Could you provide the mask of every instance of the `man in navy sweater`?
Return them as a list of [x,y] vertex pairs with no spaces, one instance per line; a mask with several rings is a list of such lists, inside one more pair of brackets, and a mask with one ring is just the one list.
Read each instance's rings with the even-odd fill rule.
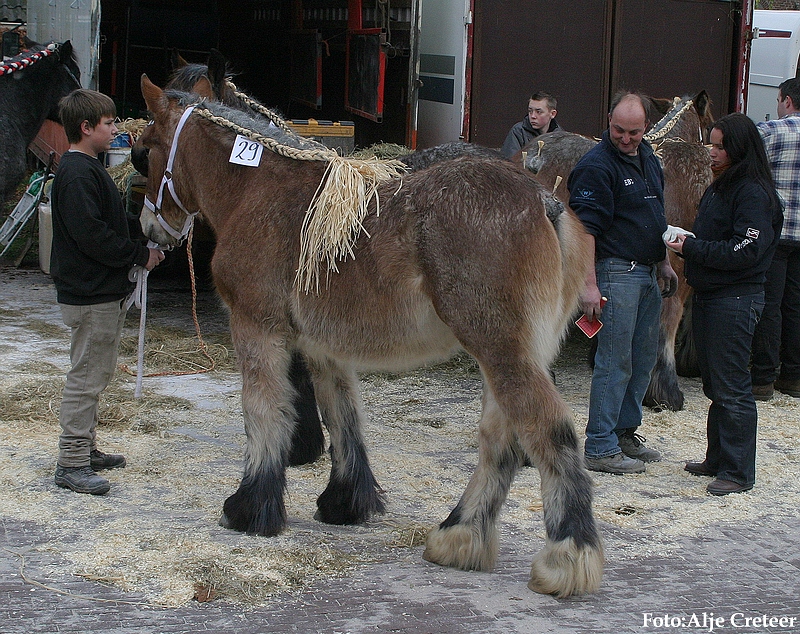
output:
[[114,102],[108,97],[95,91],[79,89],[64,97],[59,105],[59,113],[71,147],[62,157],[52,186],[53,234],[51,270],[64,323],[71,328],[70,370],[67,374],[60,411],[61,432],[55,482],[59,486],[81,493],[100,495],[110,490],[110,483],[95,472],[102,469],[125,467],[124,456],[105,454],[96,448],[96,431],[99,396],[109,383],[116,367],[117,353],[126,311],[125,299],[134,287],[128,276],[131,267],[137,264],[150,270],[164,259],[164,253],[132,240],[119,191],[97,156],[109,148],[116,132]]
[[661,236],[666,229],[663,192],[663,172],[651,146],[642,138],[648,125],[645,97],[634,93],[619,93],[613,100],[609,115],[609,128],[603,135],[602,141],[579,161],[569,177],[570,205],[583,222],[594,243],[595,266],[588,271],[585,289],[581,299],[583,312],[591,321],[603,315],[604,327],[597,334],[598,344],[592,380],[585,448],[586,465],[591,470],[621,474],[644,472],[645,463],[660,460],[660,453],[643,445],[643,439],[636,432],[642,421],[642,403],[657,356],[661,296],[671,296],[677,289],[677,276],[670,265]]

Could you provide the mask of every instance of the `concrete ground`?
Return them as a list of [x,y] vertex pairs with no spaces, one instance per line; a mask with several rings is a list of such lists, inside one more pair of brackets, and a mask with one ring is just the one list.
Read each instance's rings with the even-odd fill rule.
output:
[[535,594],[526,589],[528,565],[513,554],[513,543],[504,543],[496,570],[490,573],[470,573],[437,567],[421,560],[421,546],[414,561],[380,561],[350,576],[316,583],[301,593],[281,596],[269,607],[244,610],[224,603],[195,603],[177,608],[155,608],[144,599],[94,582],[60,574],[58,556],[35,548],[48,537],[46,527],[3,519],[0,534],[0,631],[6,634],[112,632],[119,634],[151,634],[157,632],[209,632],[239,634],[276,632],[337,633],[407,632],[417,634],[498,632],[517,633],[730,632],[800,632],[800,528],[796,522],[752,526],[714,527],[704,538],[688,540],[671,555],[608,565],[601,590],[595,595],[561,600]]
[[[721,632],[800,632],[800,522],[783,514],[772,517],[759,516],[751,522],[709,523],[698,537],[679,539],[677,547],[658,554],[647,548],[648,530],[631,530],[601,521],[600,526],[607,543],[630,544],[634,557],[609,559],[601,589],[595,595],[560,600],[530,592],[526,586],[533,547],[519,534],[503,534],[497,568],[489,573],[472,573],[438,567],[422,560],[422,546],[411,548],[402,556],[390,549],[343,576],[316,580],[302,590],[279,595],[266,607],[245,608],[221,601],[191,602],[181,607],[165,608],[151,604],[147,597],[65,572],[69,568],[59,552],[47,547],[53,537],[46,523],[0,517],[0,634],[112,632],[119,634],[147,634],[166,632],[266,633],[270,632],[335,633],[409,632],[413,634],[479,632],[526,633]],[[9,278],[49,293],[46,278],[39,273],[15,274],[1,269],[3,295],[13,288]],[[351,527],[325,527],[332,536],[347,538]],[[642,557],[634,556],[641,545]],[[86,530],[93,528],[88,516]]]

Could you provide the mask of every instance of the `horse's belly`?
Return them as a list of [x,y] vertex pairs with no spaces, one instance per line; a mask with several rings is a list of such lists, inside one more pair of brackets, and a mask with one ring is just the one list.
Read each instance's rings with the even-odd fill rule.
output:
[[298,317],[300,328],[299,346],[311,357],[331,357],[347,362],[361,370],[384,371],[400,371],[447,359],[460,349],[460,345],[450,329],[437,315],[430,300],[421,292],[413,292],[403,296],[393,293],[393,297],[380,294],[349,304],[349,310],[343,312],[341,304],[324,303],[311,313],[300,310]]

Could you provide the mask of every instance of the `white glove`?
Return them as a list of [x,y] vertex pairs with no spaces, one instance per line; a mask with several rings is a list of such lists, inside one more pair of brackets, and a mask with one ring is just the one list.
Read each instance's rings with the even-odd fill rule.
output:
[[[678,236],[682,235],[690,237],[696,237],[695,234],[680,227],[668,225],[666,231],[662,235],[662,239],[665,244],[669,242],[675,242]],[[674,249],[670,249],[674,251]]]

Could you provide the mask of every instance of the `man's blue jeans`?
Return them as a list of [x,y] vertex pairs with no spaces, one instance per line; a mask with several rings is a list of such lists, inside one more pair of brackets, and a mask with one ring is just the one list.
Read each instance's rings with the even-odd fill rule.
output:
[[752,394],[751,377],[748,367],[754,329],[764,309],[764,292],[757,294],[710,299],[694,295],[692,309],[692,328],[705,395],[711,400],[707,420],[708,445],[705,462],[718,478],[751,486],[755,481],[755,469],[757,414],[756,404]]
[[596,263],[597,284],[600,292],[607,300],[602,312],[603,327],[596,335],[598,342],[591,387],[588,424],[586,430],[585,454],[589,457],[598,458],[614,455],[620,452],[617,433],[640,425],[642,418],[642,403],[657,356],[661,296],[656,277],[656,265],[649,266],[609,257]]

